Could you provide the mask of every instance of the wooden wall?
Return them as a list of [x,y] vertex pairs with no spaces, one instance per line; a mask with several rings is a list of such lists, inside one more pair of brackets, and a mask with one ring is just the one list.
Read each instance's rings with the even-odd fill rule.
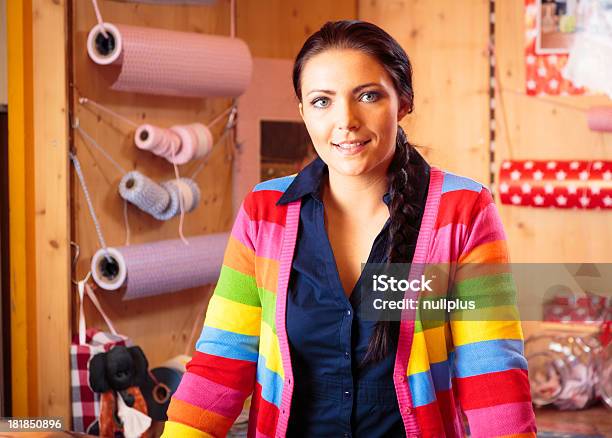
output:
[[489,168],[488,161],[488,59],[487,55],[488,17],[488,0],[471,0],[467,2],[448,0],[425,1],[413,0],[396,0],[390,1],[358,0],[359,18],[379,25],[393,36],[407,52],[413,67],[413,86],[415,94],[415,111],[405,118],[402,124],[410,141],[423,153],[430,163],[447,170],[468,176],[482,182],[488,181]]
[[[488,103],[487,91],[489,80],[486,50],[488,42],[488,0],[481,0],[465,3],[448,0],[429,2],[410,0],[383,2],[359,0],[359,18],[378,23],[398,39],[409,55],[414,65],[416,111],[406,122],[407,133],[416,143],[427,147],[426,154],[433,164],[487,183],[489,166]],[[612,104],[609,99],[601,95],[548,98],[529,97],[525,95],[524,38],[524,0],[496,1],[496,50],[503,94],[503,108],[498,95],[496,114],[497,137],[494,169],[498,170],[500,161],[504,159],[612,159],[612,134],[591,133],[587,128],[584,110],[594,105]],[[549,210],[499,205],[508,236],[512,259],[516,262],[612,262],[612,230],[609,213],[597,211],[575,211]],[[508,126],[504,125],[504,111]]]
[[[229,99],[200,99],[154,96],[111,91],[108,71],[93,63],[88,57],[85,44],[88,32],[96,22],[91,2],[73,1],[72,6],[72,62],[75,91],[72,104],[80,125],[90,135],[126,170],[136,169],[157,181],[173,179],[174,169],[166,160],[139,150],[133,144],[133,128],[91,106],[78,105],[78,97],[84,96],[108,107],[135,122],[165,126],[198,121],[206,123],[231,104]],[[120,333],[128,336],[145,351],[151,365],[156,365],[173,356],[184,352],[194,324],[204,310],[210,295],[205,287],[174,294],[123,302],[117,294],[98,291],[102,304]],[[109,22],[224,35],[229,35],[230,19],[229,1],[221,1],[211,6],[184,7],[121,3],[113,1],[98,1],[104,20]],[[106,241],[109,246],[123,246],[127,237],[123,217],[123,202],[118,193],[118,185],[122,176],[104,156],[87,144],[77,132],[73,131],[74,143]],[[230,229],[232,217],[231,200],[226,188],[232,185],[231,163],[229,144],[216,149],[196,179],[202,194],[200,206],[193,212],[185,216],[184,232],[186,236],[220,232]],[[100,246],[79,182],[73,171],[72,185],[72,239],[81,246],[76,276],[82,278],[88,270],[91,257]],[[178,218],[165,222],[158,221],[130,205],[128,211],[132,244],[167,239],[178,238]],[[87,306],[87,321],[90,326],[105,327],[100,317]],[[181,174],[188,175],[195,163],[189,163],[181,167]],[[223,124],[218,124],[213,131],[216,139]]]
[[[377,23],[399,40],[413,62],[416,100],[416,110],[404,123],[408,136],[418,145],[425,146],[424,153],[431,163],[450,171],[471,177],[485,184],[489,184],[489,103],[487,93],[489,79],[487,54],[489,13],[488,0],[474,0],[469,2],[405,0],[384,1],[359,0],[359,18]],[[524,0],[495,1],[495,48],[501,83],[503,107],[498,93],[495,112],[497,135],[494,169],[498,171],[500,162],[505,159],[612,159],[612,134],[595,133],[588,130],[584,110],[595,105],[612,105],[609,99],[601,95],[544,98],[525,96],[524,31]],[[512,262],[612,262],[612,232],[610,212],[548,210],[497,204],[507,233]],[[524,323],[526,336],[539,328],[539,324]]]
[[[523,95],[525,81],[524,52],[524,0],[496,1],[496,52],[505,109],[497,106],[496,115],[498,132],[496,146],[497,170],[502,159],[612,159],[612,134],[594,133],[587,128],[585,110],[594,105],[612,105],[611,100],[602,95],[560,97],[543,99]],[[502,205],[500,211],[508,236],[512,258],[516,262],[612,262],[612,217],[610,213],[595,210],[571,211],[540,209],[508,206]],[[508,126],[504,124],[503,109],[505,113]]]
[[[125,168],[139,170],[157,180],[170,179],[174,170],[165,160],[137,150],[132,142],[133,129],[93,108],[80,106],[77,101],[80,94],[107,106],[138,123],[147,122],[163,126],[194,121],[209,121],[231,102],[227,99],[189,99],[139,95],[112,91],[105,73],[87,57],[85,45],[87,34],[96,21],[91,2],[74,1],[72,14],[73,76],[77,91],[72,102],[82,127],[97,140]],[[121,333],[129,336],[145,350],[152,367],[193,347],[188,345],[194,324],[200,325],[211,292],[207,287],[133,301],[121,301],[119,297],[98,290],[103,305]],[[246,41],[255,57],[294,58],[307,35],[328,20],[356,17],[356,3],[351,0],[334,1],[317,0],[306,5],[298,0],[287,1],[273,0],[260,1],[238,0],[237,5],[237,35]],[[230,0],[219,0],[211,6],[162,6],[120,3],[104,0],[98,2],[105,21],[187,31],[229,35],[230,25]],[[203,201],[196,211],[186,216],[186,236],[230,230],[234,215],[231,208],[232,164],[228,158],[232,149],[229,145],[224,149],[217,150],[196,180],[201,188]],[[96,151],[87,147],[82,138],[75,132],[75,143],[108,246],[119,246],[124,244],[123,203],[116,191],[121,176],[110,163]],[[77,270],[80,278],[88,271],[90,258],[99,246],[94,229],[78,180],[73,174],[72,186],[73,238],[82,248]],[[130,206],[129,217],[133,243],[152,241],[177,237],[178,219],[162,223]],[[102,326],[102,320],[87,306],[88,324]],[[187,174],[190,167],[188,163],[183,170]]]

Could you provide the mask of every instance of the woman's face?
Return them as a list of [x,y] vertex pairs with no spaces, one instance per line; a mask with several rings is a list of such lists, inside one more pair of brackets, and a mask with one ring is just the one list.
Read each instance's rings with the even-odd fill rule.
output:
[[398,122],[407,112],[406,102],[400,100],[389,75],[381,64],[374,58],[358,50],[346,49],[330,49],[315,56],[306,62],[302,72],[301,83],[302,101],[300,105],[300,112],[318,154],[329,167],[329,171],[349,176],[366,175],[372,172],[385,172],[394,154]]

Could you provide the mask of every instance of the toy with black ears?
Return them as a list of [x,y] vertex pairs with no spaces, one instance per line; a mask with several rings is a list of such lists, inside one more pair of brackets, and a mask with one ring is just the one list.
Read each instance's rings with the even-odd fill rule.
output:
[[106,353],[99,353],[92,357],[89,363],[89,383],[93,391],[101,393],[100,403],[99,434],[103,437],[117,437],[116,432],[122,432],[125,438],[148,438],[148,431],[152,420],[147,414],[147,406],[140,389],[146,382],[148,374],[148,362],[142,350],[138,347],[115,346]]

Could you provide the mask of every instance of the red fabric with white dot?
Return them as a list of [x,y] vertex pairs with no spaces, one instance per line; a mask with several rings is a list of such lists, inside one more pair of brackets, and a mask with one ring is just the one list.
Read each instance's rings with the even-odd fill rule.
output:
[[501,165],[499,177],[499,193],[502,204],[548,208],[607,209],[612,209],[612,161],[603,161],[599,160],[591,161],[580,160],[566,161],[542,161],[525,160],[521,161],[504,161]]
[[537,13],[537,9],[536,0],[525,0],[525,37],[526,91],[527,95],[579,95],[585,93],[585,88],[575,87],[570,80],[564,79],[561,73],[567,62],[568,54],[536,54],[536,45],[537,27],[536,23]]

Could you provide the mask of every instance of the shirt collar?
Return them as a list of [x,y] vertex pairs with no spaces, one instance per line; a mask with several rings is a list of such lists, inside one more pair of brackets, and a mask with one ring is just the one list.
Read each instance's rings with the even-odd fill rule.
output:
[[[327,173],[327,166],[321,158],[317,156],[316,158],[299,172],[280,198],[275,205],[284,205],[297,200],[307,195],[310,195],[319,200],[320,189],[323,178]],[[419,153],[414,148],[410,162],[420,167],[423,166],[426,175],[429,176],[429,166]],[[388,207],[392,199],[388,190],[383,196],[383,201]],[[427,179],[423,182],[427,185]]]

